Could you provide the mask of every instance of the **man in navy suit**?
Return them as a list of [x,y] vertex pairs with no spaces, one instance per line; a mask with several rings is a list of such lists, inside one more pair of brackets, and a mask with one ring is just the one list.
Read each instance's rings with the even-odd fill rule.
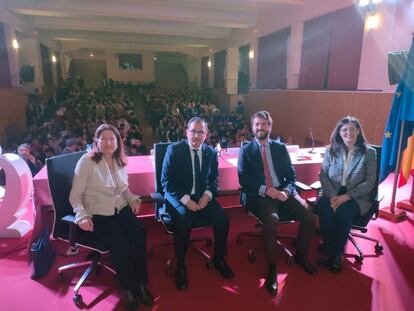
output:
[[164,159],[161,180],[164,190],[168,208],[171,215],[174,228],[174,241],[177,260],[176,281],[176,287],[181,290],[186,289],[188,285],[185,263],[185,257],[189,242],[190,235],[193,223],[200,220],[207,221],[212,225],[214,233],[215,251],[213,262],[215,267],[224,278],[232,278],[234,274],[224,259],[227,252],[227,241],[229,226],[229,220],[227,215],[216,200],[218,184],[218,161],[216,151],[203,143],[208,133],[207,123],[203,119],[195,117],[188,122],[186,133],[188,139],[179,143],[171,144],[168,148]]
[[269,266],[265,286],[270,293],[276,295],[278,287],[276,258],[277,224],[280,220],[296,219],[300,221],[297,245],[297,249],[294,260],[299,265],[309,274],[315,275],[319,272],[308,260],[307,255],[315,225],[315,217],[308,208],[307,204],[297,193],[295,187],[295,172],[285,145],[269,138],[273,122],[271,117],[267,111],[258,111],[251,118],[252,131],[255,139],[241,148],[238,161],[238,172],[239,180],[244,195],[242,196],[248,209],[252,211],[262,222],[266,255]]

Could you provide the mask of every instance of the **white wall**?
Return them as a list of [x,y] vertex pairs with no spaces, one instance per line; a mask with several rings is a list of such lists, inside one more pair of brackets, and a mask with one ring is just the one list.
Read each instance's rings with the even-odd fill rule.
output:
[[[359,90],[378,90],[391,93],[395,91],[395,86],[390,86],[388,82],[387,52],[404,49],[408,51],[412,38],[411,34],[414,30],[414,0],[384,0],[377,7],[377,11],[381,18],[380,28],[364,33],[358,85]],[[259,16],[256,27],[245,30],[234,30],[229,41],[229,46],[241,46],[249,42],[256,56],[250,63],[250,74],[251,88],[256,88],[257,66],[257,58],[258,38],[282,29],[291,25],[291,37],[288,55],[288,69],[287,73],[288,83],[288,88],[297,88],[299,77],[303,36],[303,26],[305,21],[346,7],[355,4],[354,0],[338,0],[332,1],[320,0],[306,1],[304,5],[288,6],[283,10],[262,12]]]
[[[142,70],[137,69],[135,70],[120,70],[119,68],[118,57],[116,56],[118,53],[122,53],[122,51],[107,51],[106,54],[107,77],[111,78],[115,81],[132,82],[151,82],[155,81],[155,80],[154,52],[135,52],[141,54],[142,54],[143,62],[143,66]],[[129,51],[124,53],[134,53]]]
[[360,69],[358,85],[358,89],[379,90],[391,93],[395,91],[396,86],[390,86],[388,80],[387,52],[391,51],[404,50],[408,51],[411,45],[412,37],[412,33],[414,30],[414,1],[410,0],[404,1],[404,0],[396,2],[384,2],[377,6],[377,13],[380,18],[380,27],[369,31],[365,30],[363,41]]

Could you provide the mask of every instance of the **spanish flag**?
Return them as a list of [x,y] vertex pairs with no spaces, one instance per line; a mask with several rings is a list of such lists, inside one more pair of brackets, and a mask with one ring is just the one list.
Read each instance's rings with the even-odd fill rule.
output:
[[405,150],[403,151],[403,155],[401,161],[401,167],[399,180],[398,187],[400,187],[406,184],[408,180],[410,174],[414,173],[414,129],[413,131],[407,140],[407,146]]

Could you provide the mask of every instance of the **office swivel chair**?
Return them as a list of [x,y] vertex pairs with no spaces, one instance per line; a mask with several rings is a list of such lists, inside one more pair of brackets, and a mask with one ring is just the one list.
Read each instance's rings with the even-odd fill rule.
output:
[[83,299],[79,292],[81,287],[93,270],[100,274],[103,267],[116,274],[114,270],[102,262],[102,255],[109,252],[108,247],[94,239],[90,232],[82,231],[74,222],[75,218],[72,207],[69,201],[69,195],[71,190],[74,173],[77,162],[85,152],[83,151],[53,157],[46,160],[49,188],[52,199],[54,211],[53,238],[60,239],[69,242],[71,251],[75,252],[80,245],[92,251],[87,257],[86,261],[76,263],[72,263],[58,268],[58,281],[63,281],[63,272],[74,269],[86,267],[86,269],[77,283],[74,289],[73,301],[78,308],[84,307]]
[[[168,211],[167,203],[164,198],[164,191],[161,182],[161,175],[163,162],[166,151],[170,143],[156,143],[154,146],[154,163],[155,170],[154,174],[155,180],[155,192],[150,195],[154,203],[155,211],[155,217],[157,221],[161,221],[167,233],[172,234],[174,230],[171,216]],[[196,246],[194,242],[202,241],[206,242],[206,246],[212,246],[212,239],[204,236],[199,237],[194,237],[190,238],[189,247],[200,253],[206,260],[206,266],[209,270],[213,268],[213,262],[210,255],[202,249]],[[156,248],[170,245],[174,245],[173,238],[168,240],[151,246],[149,252],[150,256],[154,256]],[[194,223],[192,229],[198,229],[210,226],[210,222],[205,221],[197,223]],[[168,276],[171,276],[173,272],[172,267],[172,259],[170,258],[167,262],[167,267],[166,272]]]
[[[359,237],[359,238],[371,241],[375,243],[374,249],[376,254],[378,255],[382,254],[383,248],[378,239],[375,239],[364,234],[368,231],[367,226],[371,219],[374,220],[378,218],[380,201],[383,199],[378,195],[379,179],[380,168],[381,158],[381,146],[371,145],[376,151],[377,156],[376,175],[376,182],[371,194],[372,200],[372,204],[370,210],[365,214],[354,219],[348,238],[357,250],[358,254],[354,256],[356,262],[362,263],[364,258],[364,254],[354,237]],[[321,188],[320,182],[316,182],[310,186],[298,186],[304,191],[313,190],[317,191],[319,197],[323,195]],[[310,200],[307,202],[311,205],[315,206],[317,199],[315,200]],[[317,209],[313,211],[317,214],[318,213]]]

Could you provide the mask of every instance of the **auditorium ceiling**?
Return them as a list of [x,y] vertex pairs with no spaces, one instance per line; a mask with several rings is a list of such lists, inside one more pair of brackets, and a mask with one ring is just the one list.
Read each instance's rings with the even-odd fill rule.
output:
[[253,31],[257,22],[258,14],[264,10],[282,10],[289,7],[302,5],[306,0],[0,0],[1,16],[13,22],[21,32],[44,39],[51,39],[59,45],[64,53],[79,50],[141,50],[182,52],[195,55],[209,49],[220,46],[225,46],[232,32],[245,29]]

